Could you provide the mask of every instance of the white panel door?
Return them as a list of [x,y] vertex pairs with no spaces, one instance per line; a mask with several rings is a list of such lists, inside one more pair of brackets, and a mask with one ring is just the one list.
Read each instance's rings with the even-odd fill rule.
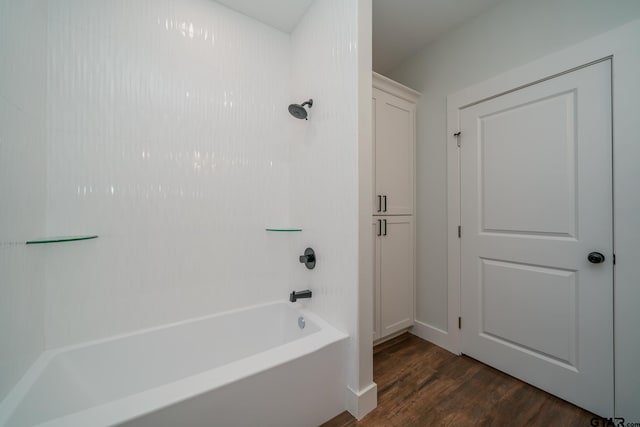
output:
[[414,127],[415,105],[381,90],[373,88],[373,117],[375,125],[374,132],[374,192],[373,209],[374,215],[409,215],[413,213],[414,173]]
[[[605,61],[463,108],[460,114],[461,133],[461,219],[462,227],[461,272],[462,352],[595,413],[606,416],[613,415],[613,289],[611,63]],[[604,263],[590,263],[589,254],[598,252],[604,256]]]

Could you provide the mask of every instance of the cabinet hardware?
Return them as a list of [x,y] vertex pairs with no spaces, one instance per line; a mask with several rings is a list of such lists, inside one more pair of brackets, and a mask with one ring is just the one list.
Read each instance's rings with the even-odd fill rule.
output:
[[386,212],[387,212],[387,196],[385,195],[383,196],[384,202],[384,207],[383,211]]
[[458,317],[458,328],[461,329],[461,317]]
[[461,238],[461,227],[459,224],[458,229],[458,238]]
[[387,219],[382,220],[384,221],[384,234],[382,235],[387,236]]
[[376,196],[378,197],[378,207],[377,212],[381,212],[382,210],[382,196],[380,195]]
[[377,220],[378,224],[378,231],[377,236],[381,236],[382,234],[382,220],[379,219]]

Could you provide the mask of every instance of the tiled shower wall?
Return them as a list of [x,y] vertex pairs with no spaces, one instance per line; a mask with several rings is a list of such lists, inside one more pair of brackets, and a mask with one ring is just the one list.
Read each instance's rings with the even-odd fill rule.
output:
[[0,373],[0,401],[44,348],[44,310],[45,290],[43,278],[44,266],[44,254],[41,247],[25,246],[24,242],[42,235],[45,230],[46,150],[45,130],[46,116],[44,97],[46,82],[46,0],[0,0]]
[[358,63],[357,1],[323,0],[314,2],[292,34],[292,81],[294,97],[300,102],[309,98],[315,99],[308,122],[300,121],[295,123],[291,171],[291,210],[293,218],[303,226],[305,231],[296,237],[301,252],[309,244],[316,250],[317,260],[316,268],[310,271],[301,266],[294,270],[294,283],[301,289],[313,289],[314,297],[306,304],[336,327],[349,333],[351,337],[349,363],[349,377],[354,390],[358,389],[355,379],[358,356],[355,350],[358,320],[358,219]]
[[[306,303],[339,328],[354,334],[357,323],[357,81],[356,2],[316,0],[292,35],[282,33],[209,0],[28,0],[21,2],[0,0],[0,54],[17,66],[0,68],[0,135],[2,187],[1,236],[0,340],[10,344],[0,349],[0,399],[42,350],[270,300],[283,300],[292,289],[313,288],[314,298]],[[26,247],[23,242],[34,237],[97,234],[98,240]],[[311,97],[316,101],[307,122],[288,116],[286,105]],[[296,259],[306,245],[318,249],[318,269],[308,272]],[[303,233],[268,233],[266,226],[302,225]]]
[[290,37],[208,0],[51,0],[48,19],[47,150],[47,233],[54,235],[98,234],[98,240],[46,246],[47,304],[45,317],[48,348],[261,302],[287,298],[290,271],[297,262],[289,237],[266,232],[264,227],[289,223],[289,161],[293,123],[285,108],[290,102]]

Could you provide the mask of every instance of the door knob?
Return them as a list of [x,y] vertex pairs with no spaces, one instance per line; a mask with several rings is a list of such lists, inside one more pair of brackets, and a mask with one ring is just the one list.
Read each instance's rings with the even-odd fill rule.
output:
[[594,264],[597,264],[602,263],[605,261],[605,257],[602,253],[596,252],[592,252],[588,254],[588,261]]

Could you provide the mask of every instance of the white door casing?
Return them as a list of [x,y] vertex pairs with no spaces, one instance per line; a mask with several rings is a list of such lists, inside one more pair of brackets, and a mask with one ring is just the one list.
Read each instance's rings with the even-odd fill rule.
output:
[[[611,61],[605,61],[460,109],[461,222],[463,233],[461,249],[461,351],[469,355],[600,415],[613,415],[613,273],[612,210]],[[586,257],[592,251],[602,252],[607,260],[601,264],[591,264]]]

